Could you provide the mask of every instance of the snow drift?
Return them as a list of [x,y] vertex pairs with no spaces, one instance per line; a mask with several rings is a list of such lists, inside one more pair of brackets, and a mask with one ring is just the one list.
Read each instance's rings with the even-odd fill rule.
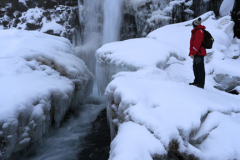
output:
[[[189,44],[192,26],[192,20],[187,22],[170,25],[160,28],[150,33],[147,38],[133,39],[121,42],[108,43],[96,51],[97,65],[96,77],[101,94],[105,93],[108,103],[107,112],[113,140],[111,144],[110,160],[137,159],[148,160],[169,157],[173,153],[185,158],[212,159],[239,159],[240,155],[239,135],[240,119],[240,99],[239,95],[234,95],[218,90],[218,86],[222,86],[229,85],[229,87],[239,89],[240,66],[239,51],[239,40],[233,38],[233,24],[230,15],[217,20],[212,11],[202,15],[203,23],[213,36],[215,40],[213,48],[207,51],[208,55],[205,58],[206,82],[205,89],[201,89],[193,86],[189,86],[188,83],[193,81],[192,60],[188,55],[189,51]],[[230,81],[221,81],[219,76],[224,78],[228,77],[235,78],[235,83],[227,83]]]
[[1,81],[0,91],[0,158],[6,158],[10,157],[12,153],[24,149],[30,143],[40,139],[49,129],[53,120],[58,126],[69,107],[73,107],[79,103],[84,101],[85,97],[89,95],[92,89],[93,79],[92,73],[88,70],[83,61],[76,57],[72,46],[69,40],[33,31],[7,30],[0,30],[0,83]]

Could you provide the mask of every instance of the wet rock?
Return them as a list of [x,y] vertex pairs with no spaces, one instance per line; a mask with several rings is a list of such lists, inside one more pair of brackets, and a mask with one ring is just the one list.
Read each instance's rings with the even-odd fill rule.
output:
[[9,21],[2,21],[3,27],[5,28],[9,28]]
[[18,8],[17,10],[23,12],[27,11],[28,9],[28,8],[24,3],[20,2],[19,1]]
[[28,30],[34,30],[42,28],[41,27],[41,25],[40,24],[30,23],[26,23],[27,28],[25,29]]
[[123,20],[124,18],[124,22],[126,22],[122,24],[121,35],[121,39],[124,40],[132,38],[136,38],[137,32],[137,26],[135,21],[135,17],[133,15],[129,14],[125,14]]
[[79,160],[83,159],[86,160],[106,160],[109,158],[110,144],[111,143],[110,136],[110,128],[109,130],[106,114],[106,110],[103,110],[98,116],[96,120],[92,123],[92,130],[88,136],[85,139],[84,145],[85,147],[79,155]]
[[233,9],[231,13],[232,20],[235,22],[234,31],[234,35],[235,37],[240,38],[240,2],[239,0],[235,0],[235,3]]
[[59,36],[61,35],[61,31],[60,33],[55,33],[54,30],[48,30],[45,32],[44,33],[52,35]]
[[230,76],[226,74],[217,74],[214,78],[214,79],[218,84],[217,86],[213,86],[216,88],[220,90],[228,92],[232,91],[235,87],[240,86],[240,77],[236,76]]
[[14,19],[13,22],[12,26],[15,27],[17,27],[17,24],[21,22],[20,21],[17,17],[17,19]]

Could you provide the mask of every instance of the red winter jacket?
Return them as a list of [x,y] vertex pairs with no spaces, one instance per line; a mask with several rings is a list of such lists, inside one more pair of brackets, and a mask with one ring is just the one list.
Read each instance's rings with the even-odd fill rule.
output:
[[206,55],[206,51],[204,47],[202,46],[201,46],[204,39],[204,33],[203,29],[204,29],[207,27],[200,25],[199,26],[195,28],[191,31],[192,33],[191,39],[190,42],[190,49],[189,56],[193,55],[194,57],[197,53],[197,55],[200,55],[205,56]]

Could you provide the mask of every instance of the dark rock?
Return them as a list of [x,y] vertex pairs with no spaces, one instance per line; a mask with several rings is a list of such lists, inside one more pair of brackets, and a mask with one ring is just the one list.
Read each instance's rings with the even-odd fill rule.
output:
[[52,35],[59,36],[62,34],[60,33],[54,33],[54,31],[52,30],[48,30],[45,32],[44,33]]
[[221,91],[232,92],[230,91],[234,90],[235,87],[240,86],[240,77],[236,76],[231,76],[224,74],[217,74],[214,78],[214,79],[217,83],[217,85],[213,87],[216,87],[214,88],[221,90]]
[[215,15],[218,16],[219,16],[219,10],[221,5],[223,1],[224,0],[212,0],[208,1],[200,0],[193,0],[193,5],[189,8],[192,9],[194,12],[194,17],[197,17],[209,11],[214,11]]
[[239,95],[239,92],[235,89],[232,90],[228,92],[228,93],[236,95]]
[[27,6],[25,5],[21,2],[19,2],[18,9],[18,11],[24,12],[28,10]]
[[75,21],[77,20],[76,16],[77,18],[76,14],[72,14],[74,13],[70,14],[69,19],[69,25],[73,26],[77,24],[78,22]]
[[11,0],[1,0],[2,7],[3,5],[5,7],[7,3],[11,3]]
[[79,160],[107,160],[109,156],[110,146],[111,141],[110,134],[110,128],[109,130],[106,114],[106,109],[99,114],[97,118],[92,124],[92,129],[91,134],[88,135],[85,139],[85,149],[79,153]]
[[239,0],[235,0],[235,3],[233,9],[231,13],[232,20],[235,22],[234,29],[234,37],[236,37],[240,39],[240,2]]
[[137,34],[137,26],[135,21],[135,17],[133,15],[129,14],[124,14],[124,23],[122,24],[121,33],[121,40],[125,40],[131,38],[136,38]]
[[43,11],[42,15],[48,19],[46,20],[51,20],[51,14],[48,10],[44,10],[46,11]]
[[181,153],[177,150],[179,149],[179,145],[177,141],[174,140],[170,142],[169,146],[169,150],[167,156],[167,160],[199,160],[198,158],[191,154],[190,155],[185,153]]
[[13,27],[17,27],[17,24],[21,22],[18,18],[17,18],[13,20],[13,24],[12,25]]
[[44,4],[44,8],[47,9],[55,8],[53,7],[55,6],[59,3],[56,2],[58,1],[46,0]]
[[12,6],[12,10],[15,11],[18,9],[19,5],[19,0],[11,0]]
[[20,13],[22,12],[16,11],[14,13],[14,17],[16,18],[20,18],[22,14]]
[[4,28],[9,28],[9,21],[3,21],[2,23]]
[[40,24],[30,23],[26,23],[27,28],[25,29],[28,30],[34,30],[42,28],[41,27],[41,25]]

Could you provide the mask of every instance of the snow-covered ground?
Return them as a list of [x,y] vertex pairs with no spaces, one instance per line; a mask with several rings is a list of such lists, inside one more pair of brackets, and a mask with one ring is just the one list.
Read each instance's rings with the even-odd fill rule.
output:
[[[206,84],[204,89],[198,88],[194,86],[189,86],[188,83],[193,81],[192,60],[188,55],[192,26],[192,21],[166,26],[158,29],[152,32],[145,38],[126,40],[128,41],[110,43],[103,46],[96,52],[97,63],[96,74],[98,85],[100,89],[100,93],[105,93],[108,103],[108,119],[110,123],[112,138],[110,156],[109,160],[131,160],[135,159],[150,160],[154,158],[166,157],[169,151],[177,152],[183,156],[190,156],[205,160],[212,159],[224,160],[229,159],[240,159],[240,138],[239,134],[240,130],[240,96],[230,94],[215,88],[216,87],[227,91],[234,88],[239,92],[240,78],[240,61],[239,54],[240,41],[237,39],[233,39],[233,23],[230,16],[226,16],[217,20],[211,11],[201,16],[204,24],[213,36],[215,40],[212,50],[207,50],[208,54],[205,58]],[[226,81],[229,76],[232,81]]]
[[89,96],[92,90],[93,82],[93,75],[87,68],[84,62],[75,56],[75,50],[68,39],[57,37],[34,31],[12,30],[0,30],[0,111],[0,158],[8,157],[14,152],[24,149],[28,144],[41,138],[50,128],[51,124],[54,120],[57,126],[58,126],[69,107],[73,107],[80,102],[83,102],[86,96]]

